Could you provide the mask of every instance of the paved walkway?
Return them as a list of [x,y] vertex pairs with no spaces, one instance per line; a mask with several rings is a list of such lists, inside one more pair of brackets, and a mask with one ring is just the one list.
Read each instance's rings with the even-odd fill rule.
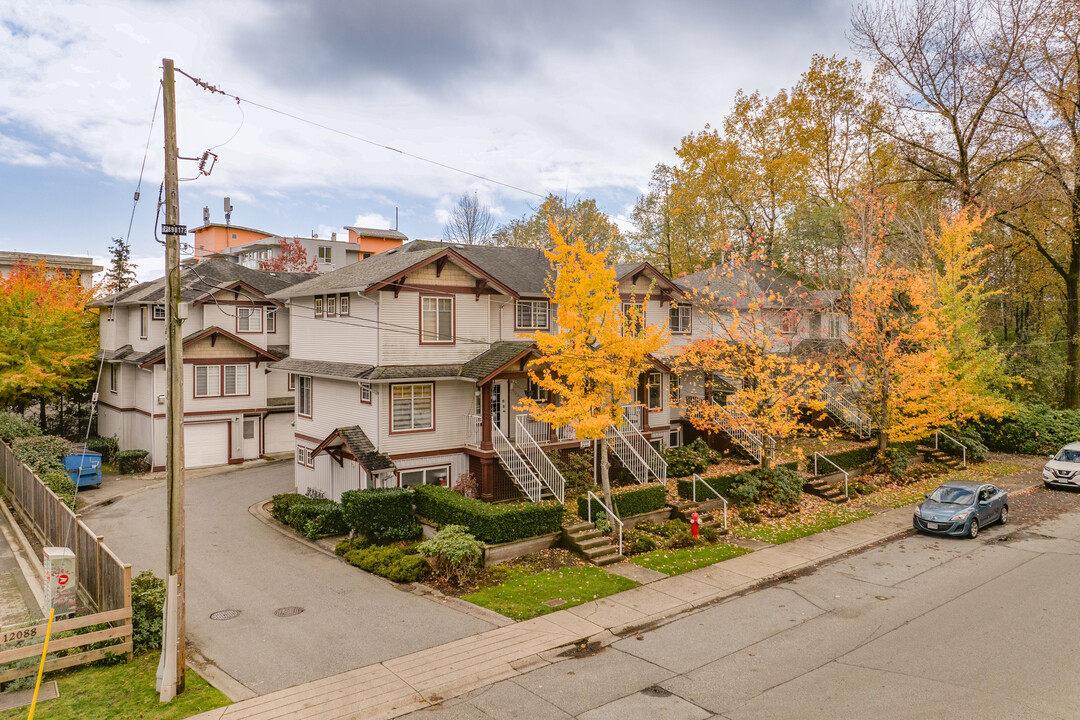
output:
[[703,606],[868,545],[905,533],[911,528],[911,508],[902,508],[780,545],[774,546],[678,576],[664,578],[627,591],[571,608],[311,682],[271,693],[197,716],[203,720],[266,720],[295,717],[325,720],[353,718],[394,718],[556,661],[557,655],[571,645],[586,643],[608,644],[627,634],[662,624],[688,610]]
[[30,548],[21,534],[5,506],[0,513],[0,629],[31,623],[42,619],[42,579],[40,575],[40,562],[30,554]]

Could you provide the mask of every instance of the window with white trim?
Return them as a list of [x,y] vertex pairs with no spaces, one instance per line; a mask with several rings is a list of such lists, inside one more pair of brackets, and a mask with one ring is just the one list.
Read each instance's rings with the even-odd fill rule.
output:
[[684,334],[691,332],[691,306],[687,305],[676,305],[672,304],[669,309],[669,327],[671,333]]
[[537,402],[545,403],[549,402],[549,393],[548,389],[535,382],[531,378],[527,380],[526,395],[527,397]]
[[668,443],[668,447],[680,447],[682,444],[682,427],[674,427],[669,430]]
[[111,363],[109,367],[109,388],[111,393],[117,393],[119,384],[119,365],[115,363]]
[[148,336],[148,329],[149,307],[143,304],[140,308],[140,339],[146,339]]
[[411,470],[402,470],[400,473],[400,485],[403,487],[410,487],[427,484],[447,486],[449,481],[450,466],[441,466],[439,467],[427,468]]
[[314,468],[314,456],[311,449],[298,445],[296,446],[296,461],[298,465],[310,468]]
[[237,333],[262,333],[262,327],[263,309],[255,307],[238,307],[236,311],[237,329]]
[[343,316],[349,315],[349,294],[342,294],[339,298],[339,314]]
[[309,418],[312,417],[313,403],[313,392],[312,377],[308,376],[298,375],[296,384],[297,388],[297,404],[296,404],[298,415]]
[[277,308],[268,308],[266,311],[266,329],[267,333],[276,333]]
[[371,404],[371,385],[368,383],[361,383],[360,386],[361,403],[367,404]]
[[797,311],[792,310],[784,313],[781,320],[781,326],[780,331],[784,334],[793,334],[797,333],[799,325],[799,315]]
[[646,376],[646,399],[647,405],[650,410],[661,410],[663,406],[662,393],[662,374],[657,371],[649,371]]
[[839,338],[841,335],[841,324],[840,315],[837,313],[824,313],[824,321],[825,337],[830,338]]
[[154,320],[164,320],[166,316],[165,307],[164,305],[154,305],[152,308],[152,316]]
[[328,295],[325,300],[325,313],[327,317],[336,315],[336,296],[332,295]]
[[318,296],[314,298],[314,316],[318,318],[323,316],[323,296]]
[[324,264],[328,264],[332,262],[332,247],[326,246],[318,246],[318,261]]
[[422,384],[396,385],[392,387],[391,432],[403,432],[429,430],[434,429],[433,401],[433,383],[424,383]]
[[621,306],[624,319],[624,332],[628,330],[631,334],[636,335],[640,333],[644,323],[644,306],[640,303],[623,302]]
[[516,328],[521,329],[547,329],[549,324],[549,304],[547,300],[516,300]]
[[296,388],[296,373],[288,373],[288,380],[287,389],[293,392]]
[[194,365],[194,397],[198,398],[207,397],[217,397],[221,395],[221,366],[217,365]]
[[421,329],[420,342],[425,344],[434,343],[454,343],[453,329],[454,323],[454,297],[421,296]]
[[678,376],[673,374],[674,375],[669,376],[669,394],[670,400],[674,403],[678,403],[680,399],[680,380]]
[[223,396],[241,396],[249,394],[249,367],[245,364],[241,365],[227,365],[223,366],[224,388]]

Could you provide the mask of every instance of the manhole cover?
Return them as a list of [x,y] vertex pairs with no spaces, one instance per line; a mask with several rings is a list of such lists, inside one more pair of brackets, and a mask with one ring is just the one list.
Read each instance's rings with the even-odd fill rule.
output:
[[560,598],[554,598],[554,599],[543,601],[542,605],[543,604],[550,607],[557,607],[562,605],[566,603],[566,601]]
[[221,621],[234,619],[240,615],[241,611],[234,609],[226,609],[212,613],[209,617],[213,620],[217,620]]
[[297,615],[304,612],[304,608],[299,606],[289,606],[285,607],[279,608],[274,611],[274,615],[277,617],[288,617]]

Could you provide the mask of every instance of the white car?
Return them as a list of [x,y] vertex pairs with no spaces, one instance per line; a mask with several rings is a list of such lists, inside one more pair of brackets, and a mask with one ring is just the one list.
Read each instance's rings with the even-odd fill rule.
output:
[[1043,481],[1046,487],[1080,488],[1080,442],[1075,442],[1067,445],[1048,461],[1043,469]]

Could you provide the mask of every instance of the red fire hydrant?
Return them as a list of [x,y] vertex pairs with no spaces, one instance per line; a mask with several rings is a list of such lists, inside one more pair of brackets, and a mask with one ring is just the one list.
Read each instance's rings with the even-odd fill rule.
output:
[[691,516],[691,532],[693,537],[699,537],[699,517],[697,512],[693,512]]

